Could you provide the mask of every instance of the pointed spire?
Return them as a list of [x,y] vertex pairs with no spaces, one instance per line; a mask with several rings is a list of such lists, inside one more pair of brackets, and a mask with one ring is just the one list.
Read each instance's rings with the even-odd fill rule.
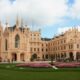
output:
[[23,27],[24,22],[23,24],[23,18],[21,18],[21,25],[22,29]]
[[21,24],[22,32],[24,32],[24,27],[23,22],[23,18],[21,18]]
[[6,27],[9,27],[9,19],[10,18],[6,17]]
[[19,18],[17,14],[16,23],[16,27],[19,27]]

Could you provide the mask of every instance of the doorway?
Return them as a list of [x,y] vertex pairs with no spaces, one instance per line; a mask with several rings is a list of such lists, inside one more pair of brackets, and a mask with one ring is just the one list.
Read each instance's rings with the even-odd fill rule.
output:
[[17,61],[17,54],[16,53],[12,53],[12,61]]

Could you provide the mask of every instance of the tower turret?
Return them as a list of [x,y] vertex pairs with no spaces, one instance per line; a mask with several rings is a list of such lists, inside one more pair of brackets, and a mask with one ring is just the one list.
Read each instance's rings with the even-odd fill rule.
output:
[[20,24],[20,21],[18,16],[17,15],[16,22],[16,27],[18,28]]
[[6,27],[8,30],[9,24],[9,18],[7,16],[6,21]]

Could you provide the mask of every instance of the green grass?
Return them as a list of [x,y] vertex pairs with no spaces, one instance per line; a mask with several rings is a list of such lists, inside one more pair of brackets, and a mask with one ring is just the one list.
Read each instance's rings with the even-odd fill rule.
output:
[[0,80],[80,80],[80,68],[67,68],[55,70],[51,68],[27,68],[15,67],[15,64],[0,64]]

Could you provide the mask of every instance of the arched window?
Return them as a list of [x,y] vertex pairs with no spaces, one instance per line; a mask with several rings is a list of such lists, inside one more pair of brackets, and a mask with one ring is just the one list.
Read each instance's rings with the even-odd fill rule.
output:
[[16,35],[15,38],[15,48],[18,48],[20,44],[20,39],[19,35]]
[[5,49],[7,52],[7,38],[5,41]]

